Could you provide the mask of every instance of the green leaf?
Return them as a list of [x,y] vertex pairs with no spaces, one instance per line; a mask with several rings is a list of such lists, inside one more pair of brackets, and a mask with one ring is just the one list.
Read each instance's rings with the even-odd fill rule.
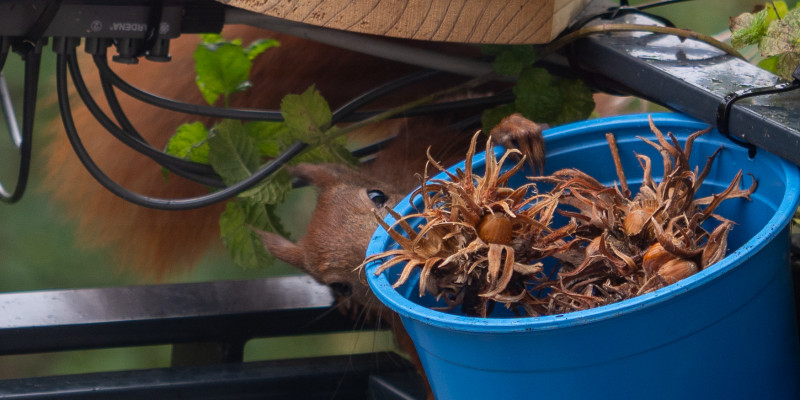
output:
[[770,4],[764,5],[768,12],[767,21],[769,23],[775,20],[779,20],[785,17],[789,10],[788,6],[785,1],[771,1]]
[[763,59],[758,62],[757,66],[761,68],[774,73],[777,74],[778,66],[777,68],[779,56],[772,56]]
[[[165,153],[184,159],[209,165],[208,156],[209,147],[207,142],[208,132],[204,124],[200,122],[190,123],[184,124],[178,127],[175,134],[170,138],[165,149]],[[162,174],[164,179],[167,180],[170,172],[167,168],[162,167]]]
[[518,111],[531,120],[538,122],[552,123],[557,120],[562,109],[563,99],[561,91],[555,83],[551,74],[546,70],[542,68],[528,68],[523,70],[513,91],[516,96],[515,104]]
[[766,34],[768,26],[767,18],[768,14],[766,9],[754,14],[750,13],[744,13],[736,17],[730,18],[730,29],[732,33],[731,38],[731,45],[735,48],[739,49],[749,45],[758,43]]
[[250,61],[254,60],[257,56],[261,54],[265,51],[271,48],[276,47],[280,45],[279,41],[272,39],[262,39],[253,42],[244,49],[244,52]]
[[562,99],[561,110],[555,120],[550,122],[553,125],[559,125],[588,118],[595,108],[595,104],[592,92],[581,80],[575,79],[561,79],[555,84],[562,94]]
[[288,238],[290,235],[283,225],[281,219],[277,213],[277,205],[272,205],[268,204],[265,207],[268,219],[267,220],[270,226],[266,227],[272,232],[280,234],[280,235]]
[[[788,52],[796,52],[800,50],[797,45],[800,38],[800,9],[794,9],[786,14],[783,19],[774,21],[769,25],[764,36],[759,43],[759,50],[762,56],[767,57],[777,55]],[[766,14],[766,9],[760,12]]]
[[353,157],[350,151],[346,147],[346,137],[340,137],[329,142],[321,144],[295,157],[291,162],[292,165],[303,163],[344,163],[352,165],[358,165],[359,161]]
[[760,12],[753,14],[743,14],[738,17],[731,19],[732,44],[736,47],[757,43],[760,54],[764,58],[758,63],[759,67],[775,73],[788,80],[793,80],[792,74],[800,61],[800,7],[789,10],[785,2],[777,1],[767,5]]
[[516,45],[510,47],[510,51],[520,62],[526,66],[531,66],[537,60],[537,55],[534,47],[530,45]]
[[506,76],[518,76],[524,68],[531,66],[536,61],[536,54],[533,46],[516,45],[514,46],[501,46],[505,48],[497,54],[492,64],[495,71]]
[[255,187],[241,193],[237,196],[259,204],[267,204],[276,205],[282,203],[292,189],[291,180],[291,176],[283,168]]
[[[237,121],[226,120],[214,127],[212,137],[208,140],[210,149],[209,154],[209,162],[226,184],[231,185],[249,177],[261,164],[261,155],[255,140],[246,126]],[[286,171],[281,170],[275,173],[256,186],[238,195],[260,204],[277,204],[283,201],[291,189],[291,178]]]
[[289,135],[289,129],[284,122],[266,121],[246,122],[245,128],[257,147],[261,156],[267,158],[272,158],[276,157],[287,147],[291,144],[291,139]]
[[207,142],[208,136],[208,131],[202,121],[180,125],[175,134],[169,141],[166,147],[166,152],[180,158],[196,162],[208,164],[208,157],[209,147]]
[[526,65],[519,60],[510,52],[506,51],[497,56],[494,60],[492,64],[494,70],[503,75],[510,76],[517,76]]
[[259,236],[251,227],[263,230],[276,231],[271,220],[272,216],[268,212],[266,206],[238,199],[228,202],[226,209],[220,216],[220,232],[222,240],[232,260],[238,265],[244,268],[258,268],[268,265],[273,262],[274,258],[264,247]]
[[316,144],[322,141],[325,132],[330,126],[332,118],[332,114],[327,102],[315,87],[311,86],[306,91],[299,95],[293,94],[286,95],[282,100],[281,105],[281,112],[286,124],[294,138],[310,144]]
[[196,75],[196,82],[205,100],[211,105],[215,104],[220,95],[226,98],[232,94],[246,89],[250,84],[248,80],[252,64],[241,45],[230,42],[218,42],[216,43],[204,43],[197,47],[194,53]]
[[258,149],[246,129],[240,122],[232,120],[224,120],[212,129],[212,136],[208,139],[209,149],[209,162],[214,169],[222,178],[226,184],[232,185],[248,177],[260,164],[261,160]]
[[489,133],[502,119],[511,114],[517,112],[534,121],[551,125],[558,125],[588,118],[595,107],[592,91],[582,81],[575,79],[564,79],[554,78],[547,70],[540,68],[526,67],[521,71],[517,84],[513,89],[516,98],[514,102],[490,109],[484,111],[482,115],[482,128],[485,133]]
[[516,97],[513,103],[487,110],[482,114],[482,128],[487,133],[505,117],[515,112],[519,112],[525,117],[534,121],[551,125],[558,125],[588,118],[591,114],[595,105],[591,90],[581,80],[556,78],[543,68],[524,68],[521,73],[516,86],[512,89]]

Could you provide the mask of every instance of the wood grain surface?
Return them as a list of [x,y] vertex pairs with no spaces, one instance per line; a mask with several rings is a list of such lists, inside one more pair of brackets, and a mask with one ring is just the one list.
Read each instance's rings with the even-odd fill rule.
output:
[[217,0],[231,6],[283,19],[324,27],[355,32],[410,39],[450,42],[508,44],[532,44],[549,42],[562,31],[573,17],[587,4],[589,0]]

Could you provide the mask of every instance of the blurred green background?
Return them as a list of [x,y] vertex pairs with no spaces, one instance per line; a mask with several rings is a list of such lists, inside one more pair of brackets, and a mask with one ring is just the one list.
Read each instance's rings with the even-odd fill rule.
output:
[[[114,267],[111,254],[106,251],[81,247],[72,237],[75,226],[61,218],[57,206],[51,204],[39,187],[44,162],[37,157],[42,146],[41,135],[36,135],[31,183],[26,196],[16,205],[0,205],[0,286],[1,292],[124,285],[148,283]],[[146,348],[100,350],[0,357],[0,380],[14,377],[168,366],[170,346],[155,346]],[[253,341],[248,347],[246,358],[250,360],[357,352],[392,348],[391,337],[385,333],[364,332],[360,333]],[[650,10],[671,19],[678,27],[714,34],[726,31],[729,17],[750,10],[757,1],[698,0]],[[290,267],[281,264],[245,271],[233,265],[223,252],[210,251],[195,272],[168,278],[167,282],[191,282],[222,279],[226,280],[251,278],[296,273]],[[49,49],[44,52],[37,131],[57,117],[55,105],[52,101],[53,87],[54,56]],[[303,188],[281,211],[295,222],[290,227],[295,238],[301,233],[309,218],[307,210],[313,209],[313,192]],[[0,126],[0,179],[13,185],[18,158],[10,148],[4,121]],[[17,99],[21,99],[21,60],[11,53],[4,72],[12,93]],[[647,1],[632,1],[633,5]]]

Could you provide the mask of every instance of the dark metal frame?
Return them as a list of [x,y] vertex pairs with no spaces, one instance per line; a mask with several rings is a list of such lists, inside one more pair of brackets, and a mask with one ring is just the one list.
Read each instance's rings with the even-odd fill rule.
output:
[[[800,91],[768,93],[732,103],[725,116],[718,110],[727,104],[727,97],[737,92],[789,84],[784,79],[707,44],[663,34],[612,33],[593,36],[576,42],[572,51],[573,66],[585,77],[604,89],[640,97],[694,117],[711,125],[727,127],[728,134],[738,141],[771,152],[800,166]],[[642,15],[630,14],[613,21],[641,24],[659,24],[653,19]]]
[[107,398],[121,399],[162,398],[219,399],[258,398],[293,399],[383,399],[418,398],[424,394],[421,380],[410,363],[397,354],[380,352],[368,354],[243,363],[244,344],[251,339],[352,331],[356,328],[372,330],[380,328],[354,321],[334,308],[330,290],[305,275],[267,279],[86,289],[40,291],[0,294],[0,355],[21,354],[68,350],[173,344],[172,367],[155,369],[17,379],[0,381],[0,398],[28,399]]

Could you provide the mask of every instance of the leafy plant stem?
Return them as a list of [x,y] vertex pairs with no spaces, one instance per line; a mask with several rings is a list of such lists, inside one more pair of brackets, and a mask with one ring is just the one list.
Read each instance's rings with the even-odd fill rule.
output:
[[669,34],[685,38],[697,40],[706,43],[726,52],[727,54],[743,59],[746,58],[731,46],[708,35],[684,29],[670,27],[646,25],[634,24],[604,24],[581,28],[562,37],[552,42],[545,47],[540,54],[540,58],[544,57],[577,40],[588,36],[600,33],[623,32],[645,32]]

